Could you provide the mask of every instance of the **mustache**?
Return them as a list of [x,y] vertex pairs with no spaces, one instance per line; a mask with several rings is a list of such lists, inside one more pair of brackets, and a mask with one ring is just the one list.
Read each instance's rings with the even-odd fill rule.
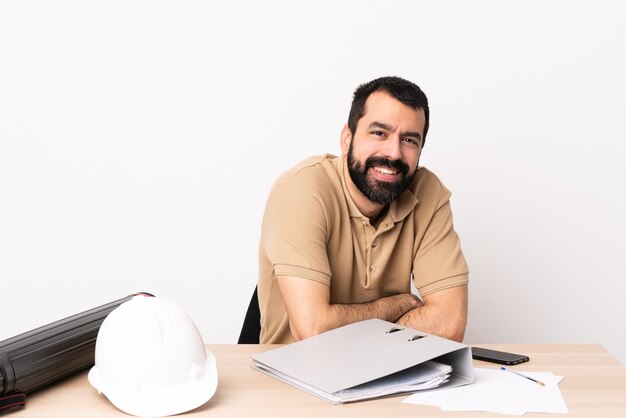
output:
[[403,174],[407,174],[409,170],[409,166],[404,161],[400,160],[393,160],[383,157],[378,156],[374,156],[368,158],[365,162],[365,168],[366,170],[372,167],[377,166],[381,166],[397,170]]

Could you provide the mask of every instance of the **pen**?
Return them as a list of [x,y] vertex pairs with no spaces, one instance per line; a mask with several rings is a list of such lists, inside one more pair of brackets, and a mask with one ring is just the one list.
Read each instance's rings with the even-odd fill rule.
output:
[[501,367],[501,370],[506,371],[508,371],[517,375],[521,377],[525,378],[534,382],[542,386],[546,386],[545,385],[542,381],[537,380],[525,375],[515,371],[509,369],[505,367]]

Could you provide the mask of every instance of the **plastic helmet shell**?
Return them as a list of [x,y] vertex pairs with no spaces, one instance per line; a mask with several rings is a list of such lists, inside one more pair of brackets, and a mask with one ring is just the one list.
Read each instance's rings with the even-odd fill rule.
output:
[[143,417],[168,416],[188,411],[203,405],[213,396],[217,387],[217,367],[213,354],[206,349],[201,336],[192,320],[177,306],[167,301],[154,297],[137,296],[112,311],[103,322],[98,333],[95,352],[95,364],[88,374],[89,383],[125,413]]

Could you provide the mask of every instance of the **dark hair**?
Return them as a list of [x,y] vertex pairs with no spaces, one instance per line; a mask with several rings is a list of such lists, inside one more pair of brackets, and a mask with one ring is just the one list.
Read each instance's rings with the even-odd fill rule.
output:
[[420,109],[424,111],[425,117],[425,122],[423,135],[425,140],[429,125],[429,112],[428,99],[422,90],[415,84],[399,77],[392,76],[390,77],[382,77],[361,85],[355,90],[348,120],[348,127],[354,136],[358,122],[362,117],[365,111],[365,103],[371,94],[378,91],[384,91],[402,103],[414,109]]

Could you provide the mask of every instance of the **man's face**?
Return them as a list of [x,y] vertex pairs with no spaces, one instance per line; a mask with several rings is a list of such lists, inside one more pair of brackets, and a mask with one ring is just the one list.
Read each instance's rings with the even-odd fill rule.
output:
[[396,199],[411,183],[415,175],[421,152],[425,119],[424,110],[416,110],[403,104],[385,92],[375,92],[366,100],[364,116],[358,122],[356,130],[348,145],[347,158],[348,171],[351,179],[361,193],[371,201],[384,206]]

